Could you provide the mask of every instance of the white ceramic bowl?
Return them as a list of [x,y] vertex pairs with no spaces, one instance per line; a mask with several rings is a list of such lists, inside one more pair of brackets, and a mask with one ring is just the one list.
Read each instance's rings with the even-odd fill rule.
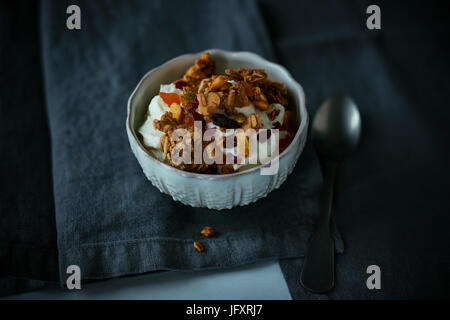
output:
[[269,79],[279,81],[284,84],[288,91],[290,102],[290,109],[296,121],[297,129],[294,139],[288,147],[279,157],[279,171],[274,175],[260,175],[260,165],[245,171],[224,175],[202,174],[187,172],[177,169],[154,158],[143,146],[136,133],[138,129],[143,122],[151,100],[159,91],[160,84],[167,84],[183,76],[184,73],[204,51],[199,53],[182,55],[169,61],[147,73],[141,80],[128,100],[128,109],[126,125],[127,133],[132,150],[142,168],[145,175],[161,192],[171,195],[173,199],[194,207],[207,207],[213,209],[220,209],[231,208],[235,206],[246,205],[266,196],[281,185],[292,171],[302,151],[306,141],[309,118],[305,104],[305,97],[302,87],[296,82],[285,68],[277,64],[272,63],[253,53],[247,52],[233,52],[214,49],[209,49],[212,58],[216,63],[216,73],[223,73],[226,68],[234,69],[240,67],[263,69],[267,72]]

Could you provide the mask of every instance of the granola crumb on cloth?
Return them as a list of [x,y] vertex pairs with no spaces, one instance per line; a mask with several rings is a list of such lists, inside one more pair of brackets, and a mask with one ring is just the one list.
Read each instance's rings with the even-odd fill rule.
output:
[[[144,146],[157,158],[179,169],[192,172],[215,174],[225,174],[243,170],[251,167],[249,159],[254,159],[255,155],[248,152],[248,136],[243,149],[236,145],[231,150],[224,148],[227,134],[225,130],[252,129],[258,131],[262,129],[280,129],[279,142],[280,154],[289,144],[293,138],[291,113],[286,109],[288,105],[287,93],[282,83],[269,80],[266,72],[262,69],[239,68],[234,70],[227,69],[224,74],[216,74],[216,66],[209,53],[205,52],[186,72],[183,77],[167,85],[161,85],[159,95],[155,96],[150,103],[146,121],[138,130],[141,135]],[[199,164],[194,164],[194,155],[191,151],[191,163],[175,162],[171,156],[173,150],[181,140],[174,141],[171,134],[177,129],[186,129],[191,135],[191,150],[194,150],[194,121],[202,121],[203,130],[217,128],[222,140],[203,141],[201,146],[203,151],[213,142],[220,146],[223,153],[223,159],[222,163],[207,164],[203,162]],[[258,141],[259,147],[268,141]]]
[[198,241],[194,241],[193,244],[193,245],[197,251],[202,252],[205,250],[203,245],[199,242]]
[[201,234],[205,236],[206,237],[214,236],[215,234],[215,232],[211,227],[207,226],[202,229]]

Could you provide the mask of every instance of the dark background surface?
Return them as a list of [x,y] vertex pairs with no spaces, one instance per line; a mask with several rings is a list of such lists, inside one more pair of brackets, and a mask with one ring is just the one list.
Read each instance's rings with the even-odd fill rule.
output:
[[[365,9],[370,3],[366,1],[320,1],[316,2],[286,1],[263,1],[256,3],[264,20],[272,48],[273,59],[286,66],[305,89],[308,107],[311,115],[328,95],[339,88],[349,92],[360,107],[363,120],[363,138],[360,148],[343,166],[339,177],[335,206],[336,219],[346,246],[345,253],[337,257],[337,287],[329,295],[310,295],[297,284],[302,259],[280,260],[293,298],[448,298],[450,294],[450,206],[448,201],[450,156],[448,144],[450,133],[448,128],[450,88],[447,40],[449,36],[449,10],[446,2],[430,1],[377,1],[382,11],[382,31],[370,31],[365,28]],[[14,219],[0,222],[2,243],[15,244],[0,265],[0,274],[45,280],[57,280],[57,257],[49,131],[46,114],[46,100],[43,82],[37,3],[32,1],[0,3],[0,120],[0,137],[2,152],[0,166],[0,220],[13,212]],[[379,265],[382,271],[382,291],[370,291],[365,287],[366,267],[372,264]],[[24,289],[24,282],[1,279],[2,289],[11,293]],[[22,257],[43,263],[30,265]]]
[[[343,164],[338,183],[335,206],[336,219],[346,246],[344,254],[337,257],[336,289],[328,295],[310,295],[300,286],[290,286],[293,297],[336,298],[436,298],[450,296],[450,239],[448,229],[450,222],[450,206],[447,199],[450,188],[449,162],[450,114],[449,48],[447,44],[449,36],[449,8],[444,2],[430,1],[376,1],[382,12],[382,30],[375,32],[364,30],[361,14],[371,1],[293,3],[279,6],[269,1],[262,5],[274,41],[277,55],[305,88],[308,107],[312,114],[330,92],[341,89],[350,93],[360,107],[363,124],[363,138],[359,150]],[[368,291],[365,286],[366,268],[372,264],[379,265],[382,271],[382,290]],[[302,260],[281,261],[284,273],[298,278]]]
[[41,62],[38,20],[38,3],[34,1],[1,1],[0,6],[0,146],[1,150],[0,165],[0,275],[14,276],[16,279],[0,278],[0,294],[19,292],[44,285],[41,281],[16,280],[17,278],[29,278],[54,281],[58,279],[56,236],[51,166],[50,139],[46,114]]

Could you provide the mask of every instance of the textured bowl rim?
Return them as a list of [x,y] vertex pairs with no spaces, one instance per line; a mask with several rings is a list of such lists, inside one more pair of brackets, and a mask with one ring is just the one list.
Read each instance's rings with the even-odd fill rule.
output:
[[302,132],[307,129],[309,121],[309,115],[306,106],[305,94],[302,87],[292,76],[286,68],[279,64],[269,61],[255,53],[247,51],[231,51],[213,48],[211,49],[206,49],[196,53],[192,53],[184,54],[169,60],[159,66],[152,69],[143,76],[130,96],[127,103],[127,111],[126,128],[128,132],[132,137],[137,146],[144,152],[145,156],[149,158],[155,163],[163,168],[177,173],[185,177],[189,177],[206,180],[220,180],[229,179],[238,176],[247,175],[264,167],[267,167],[271,164],[261,164],[250,169],[229,174],[219,175],[221,174],[210,174],[196,173],[180,170],[156,159],[144,148],[131,125],[131,106],[136,94],[144,82],[151,74],[157,70],[178,60],[189,58],[194,59],[199,56],[204,52],[208,51],[212,54],[217,53],[225,55],[234,56],[245,54],[256,60],[280,69],[286,75],[288,80],[292,82],[296,91],[301,95],[303,103],[297,106],[300,115],[302,108],[306,117],[301,117],[299,127],[295,135],[293,140],[285,150],[278,156],[280,161],[285,155],[294,150],[294,145],[298,143]]

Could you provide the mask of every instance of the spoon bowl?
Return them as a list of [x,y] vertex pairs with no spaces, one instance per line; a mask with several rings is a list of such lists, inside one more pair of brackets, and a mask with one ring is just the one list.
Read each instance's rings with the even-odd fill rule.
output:
[[317,112],[312,124],[312,139],[317,150],[323,157],[335,160],[341,160],[353,151],[357,145],[361,134],[361,119],[359,111],[355,103],[348,95],[339,93],[332,96],[324,102]]

